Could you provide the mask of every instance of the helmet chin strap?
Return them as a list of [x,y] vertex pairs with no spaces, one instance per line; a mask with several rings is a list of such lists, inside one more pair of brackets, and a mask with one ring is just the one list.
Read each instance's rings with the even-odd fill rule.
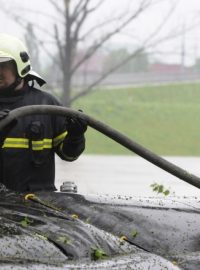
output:
[[6,87],[0,88],[0,95],[3,94],[8,95],[12,95],[14,92],[17,86],[21,83],[22,79],[21,77],[17,77],[15,81],[10,85]]

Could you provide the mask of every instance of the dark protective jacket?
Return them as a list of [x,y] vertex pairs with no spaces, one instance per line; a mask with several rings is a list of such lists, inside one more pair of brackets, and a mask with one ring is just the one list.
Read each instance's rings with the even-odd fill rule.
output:
[[[0,154],[0,180],[7,188],[18,191],[55,190],[54,182],[55,174],[55,151],[63,160],[72,161],[77,159],[84,149],[85,145],[85,141],[84,136],[73,138],[67,134],[65,123],[65,117],[50,115],[30,115],[18,118],[16,124],[3,139]],[[7,109],[12,110],[19,107],[30,105],[60,105],[56,98],[48,93],[26,85],[23,89],[15,91],[12,94],[0,93],[0,110]],[[1,140],[2,138],[2,133],[0,132]]]

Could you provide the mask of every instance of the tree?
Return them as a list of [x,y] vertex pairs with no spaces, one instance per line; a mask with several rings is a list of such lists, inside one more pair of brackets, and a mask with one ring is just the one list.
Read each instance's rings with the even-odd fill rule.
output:
[[[34,21],[30,22],[29,17],[22,16],[23,11],[27,14],[34,11],[20,7],[20,13],[13,6],[13,0],[12,1],[12,10],[8,5],[8,0],[7,1],[7,8],[2,3],[2,10],[8,14],[24,28],[30,27],[31,31],[29,37],[34,34],[35,36],[35,31],[40,31],[48,35],[50,42],[55,44],[57,49],[58,53],[53,53],[47,49],[46,45],[43,39],[39,38],[37,40],[38,44],[44,49],[53,60],[54,66],[56,65],[62,75],[62,101],[66,106],[70,106],[73,101],[82,96],[87,94],[100,82],[113,72],[128,62],[133,58],[144,53],[144,48],[152,47],[155,42],[155,38],[166,23],[175,6],[173,4],[167,14],[154,30],[150,32],[145,41],[134,44],[134,50],[112,66],[103,73],[93,82],[77,93],[72,93],[72,79],[77,70],[101,48],[106,45],[108,41],[112,40],[113,38],[139,19],[143,14],[156,5],[164,0],[145,0],[129,1],[129,6],[117,14],[112,14],[112,16],[104,20],[96,21],[90,26],[88,22],[100,9],[106,2],[105,0],[65,0],[61,1],[53,0],[47,0],[52,6],[56,15],[46,14],[41,10],[36,12],[52,19],[53,24],[53,28],[49,27],[44,27]],[[86,49],[82,58],[77,61],[76,55],[78,48],[84,45]],[[163,36],[160,41],[164,40]]]

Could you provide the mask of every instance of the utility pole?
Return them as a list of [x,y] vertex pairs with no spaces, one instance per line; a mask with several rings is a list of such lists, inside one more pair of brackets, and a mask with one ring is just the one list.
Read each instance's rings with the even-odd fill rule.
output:
[[185,46],[185,25],[183,22],[182,28],[182,32],[181,47],[181,71],[182,75],[184,73],[185,65],[185,49],[186,51]]
[[198,46],[198,42],[196,38],[195,37],[194,46],[194,50],[193,48],[194,52],[194,57],[193,68],[193,72],[196,72],[198,68],[197,67],[197,63],[198,57],[197,59]]

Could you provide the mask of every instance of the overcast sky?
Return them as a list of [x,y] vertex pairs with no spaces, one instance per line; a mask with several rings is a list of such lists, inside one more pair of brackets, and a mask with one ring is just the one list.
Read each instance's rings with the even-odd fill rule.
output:
[[[173,2],[178,3],[176,10],[173,14],[162,33],[167,33],[168,29],[172,29],[178,25],[182,25],[186,27],[192,23],[195,23],[198,19],[200,12],[200,0],[162,0],[163,4],[151,9],[132,27],[130,27],[124,31],[123,35],[118,36],[112,41],[121,46],[127,43],[129,47],[134,45],[133,39],[130,35],[137,35],[140,40],[144,39],[148,33],[149,33],[162,21],[164,14],[166,14],[169,8],[169,3]],[[191,65],[196,57],[200,56],[200,23],[194,30],[186,34],[185,40],[186,62]],[[0,0],[1,7],[5,3],[7,6],[14,7],[23,5],[26,8],[39,9],[52,15],[53,11],[52,7],[48,2],[48,0]],[[106,0],[104,5],[95,18],[102,20],[102,18],[119,12],[129,5],[133,4],[135,0]],[[0,32],[12,34],[20,38],[23,38],[23,32],[20,27],[16,24],[7,16],[4,13],[0,12],[1,19]],[[181,45],[184,41],[181,37],[175,41],[162,46],[162,50],[167,51],[172,51],[176,52],[176,57],[175,54],[167,58],[171,61],[179,61],[181,50]],[[41,21],[41,25],[45,24],[45,23],[40,15],[34,14],[34,21]],[[93,24],[94,17],[89,23],[89,24]],[[46,26],[47,30],[50,27]],[[33,16],[29,14],[28,16]]]

